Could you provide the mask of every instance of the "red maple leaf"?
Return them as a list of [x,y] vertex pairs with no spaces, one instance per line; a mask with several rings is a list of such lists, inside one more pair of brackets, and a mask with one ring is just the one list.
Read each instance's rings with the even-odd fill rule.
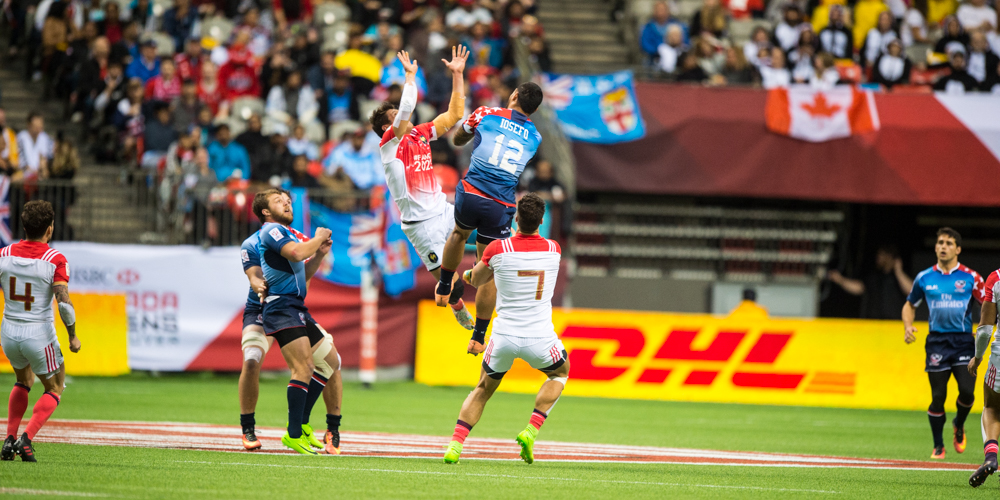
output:
[[801,108],[808,112],[813,117],[818,118],[822,117],[829,118],[842,109],[840,105],[829,105],[824,94],[817,92],[813,103],[802,103]]

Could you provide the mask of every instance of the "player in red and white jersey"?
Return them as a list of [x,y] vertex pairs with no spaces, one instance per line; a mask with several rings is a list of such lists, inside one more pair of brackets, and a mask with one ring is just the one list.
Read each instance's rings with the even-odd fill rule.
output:
[[969,484],[974,487],[980,487],[998,468],[998,439],[1000,439],[1000,381],[997,373],[1000,366],[1000,337],[990,345],[990,341],[997,321],[997,304],[1000,299],[1000,269],[990,274],[985,283],[985,291],[981,311],[981,318],[976,333],[975,356],[969,361],[968,370],[975,377],[989,346],[991,352],[984,380],[984,406],[981,419],[985,458],[983,463],[969,479]]
[[[48,201],[30,201],[24,207],[20,217],[27,239],[0,249],[0,279],[5,299],[2,324],[0,324],[0,344],[16,375],[16,382],[9,398],[7,432],[0,454],[0,460],[13,460],[15,455],[20,455],[22,461],[36,462],[32,440],[57,407],[64,387],[65,372],[62,354],[56,334],[52,304],[54,297],[58,305],[60,316],[67,329],[71,351],[77,353],[82,345],[75,334],[75,313],[68,292],[69,270],[66,258],[47,244],[53,233],[54,210]],[[45,391],[34,406],[32,416],[24,433],[16,440],[20,423],[27,408],[28,396],[36,374],[42,381]]]
[[569,365],[564,347],[554,330],[551,304],[560,264],[561,250],[558,244],[537,234],[545,212],[545,202],[536,194],[527,194],[518,202],[516,216],[518,231],[514,238],[495,240],[486,247],[482,259],[465,277],[475,287],[494,281],[497,289],[496,318],[489,344],[482,350],[483,339],[474,334],[466,350],[471,354],[485,353],[479,382],[463,403],[452,439],[444,456],[444,463],[457,463],[466,437],[480,418],[486,405],[517,357],[547,375],[549,379],[540,387],[528,426],[515,438],[521,447],[521,458],[529,464],[534,460],[533,445],[541,426],[559,398],[568,378]]
[[[397,56],[402,63],[406,72],[404,88],[399,108],[388,102],[382,103],[372,114],[370,120],[374,131],[382,135],[380,151],[390,192],[401,214],[402,229],[420,256],[428,271],[440,280],[441,257],[448,237],[455,227],[454,206],[447,202],[434,171],[429,143],[438,139],[462,119],[465,105],[463,72],[469,53],[464,45],[452,48],[452,61],[442,60],[453,75],[453,89],[448,111],[436,117],[432,122],[415,126],[409,121],[417,102],[415,79],[418,67],[416,61],[411,62],[407,53],[402,50]],[[461,299],[465,287],[455,276],[454,285],[448,301],[458,322],[465,328],[471,330],[474,326],[473,319]]]

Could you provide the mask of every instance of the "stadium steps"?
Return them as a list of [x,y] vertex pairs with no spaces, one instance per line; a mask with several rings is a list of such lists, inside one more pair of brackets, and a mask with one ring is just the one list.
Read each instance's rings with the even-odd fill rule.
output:
[[623,43],[621,26],[612,18],[611,3],[601,0],[548,0],[539,3],[538,17],[545,30],[554,72],[559,73],[586,74],[597,74],[617,71],[631,66],[631,52],[627,45]]

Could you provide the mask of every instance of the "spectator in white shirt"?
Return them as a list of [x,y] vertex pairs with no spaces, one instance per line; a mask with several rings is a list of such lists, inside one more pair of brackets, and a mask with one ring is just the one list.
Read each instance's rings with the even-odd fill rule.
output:
[[37,176],[48,168],[48,163],[54,155],[54,143],[50,137],[44,130],[44,118],[39,112],[31,112],[28,117],[28,127],[17,135],[17,142],[20,153],[20,165],[26,177]]
[[809,83],[812,88],[820,90],[827,90],[831,89],[837,84],[840,79],[839,73],[834,66],[835,62],[833,55],[828,52],[820,52],[813,57],[814,71],[810,78]]
[[978,82],[982,85],[988,77],[991,77],[994,70],[1000,62],[997,55],[990,50],[985,34],[980,31],[973,31],[970,35],[969,55],[967,61],[967,72]]
[[871,67],[880,54],[884,53],[889,43],[890,42],[899,38],[893,27],[894,20],[890,11],[884,11],[879,14],[876,26],[868,31],[863,52],[865,65]]
[[814,74],[814,64],[813,59],[816,54],[816,47],[815,40],[805,36],[800,38],[798,47],[791,51],[788,56],[788,60],[791,67],[792,80],[796,83],[808,83],[812,78]]
[[929,43],[928,34],[925,17],[921,11],[915,7],[911,6],[906,12],[901,20],[899,30],[902,43],[905,49],[917,43]]
[[800,34],[806,29],[810,28],[809,23],[804,22],[800,8],[795,3],[785,6],[783,21],[776,26],[774,30],[774,36],[775,44],[781,47],[786,53],[797,46]]
[[970,31],[980,29],[991,31],[997,29],[997,13],[993,8],[987,5],[985,0],[969,0],[959,7],[956,13],[956,16],[964,29]]
[[744,55],[747,61],[757,67],[762,50],[769,53],[771,45],[771,39],[766,29],[762,26],[758,26],[754,30],[749,41],[743,45]]
[[664,72],[670,74],[674,72],[679,56],[684,53],[687,49],[683,42],[683,30],[678,24],[672,24],[668,26],[664,42],[660,44],[658,48],[659,58],[659,68]]
[[903,51],[902,44],[899,40],[894,40],[889,43],[886,52],[879,56],[874,63],[872,70],[871,82],[881,84],[887,88],[891,88],[895,85],[908,83],[911,70],[911,63]]
[[762,60],[759,69],[761,76],[763,88],[768,89],[784,87],[788,87],[791,81],[791,75],[789,71],[786,67],[786,62],[784,53],[778,46],[771,49],[771,57],[767,60]]
[[480,22],[491,25],[493,21],[492,14],[486,9],[476,5],[476,0],[457,0],[458,6],[447,14],[445,21],[447,27],[460,32],[467,32],[471,27]]

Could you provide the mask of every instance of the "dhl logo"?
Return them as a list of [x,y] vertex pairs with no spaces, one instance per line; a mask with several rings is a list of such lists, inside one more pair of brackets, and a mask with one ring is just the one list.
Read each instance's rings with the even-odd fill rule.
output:
[[801,371],[783,372],[775,369],[774,365],[796,333],[792,331],[761,331],[759,335],[753,335],[749,329],[730,328],[717,330],[712,337],[711,330],[699,328],[672,328],[652,356],[648,356],[647,336],[638,328],[586,326],[569,324],[560,335],[568,349],[571,366],[571,377],[576,380],[599,381],[614,381],[639,364],[643,364],[635,384],[663,384],[674,373],[683,378],[679,385],[687,387],[706,387],[716,383],[721,373],[726,373],[732,385],[737,388],[795,391],[808,379],[803,391],[817,393],[854,394],[856,373],[814,372]]

